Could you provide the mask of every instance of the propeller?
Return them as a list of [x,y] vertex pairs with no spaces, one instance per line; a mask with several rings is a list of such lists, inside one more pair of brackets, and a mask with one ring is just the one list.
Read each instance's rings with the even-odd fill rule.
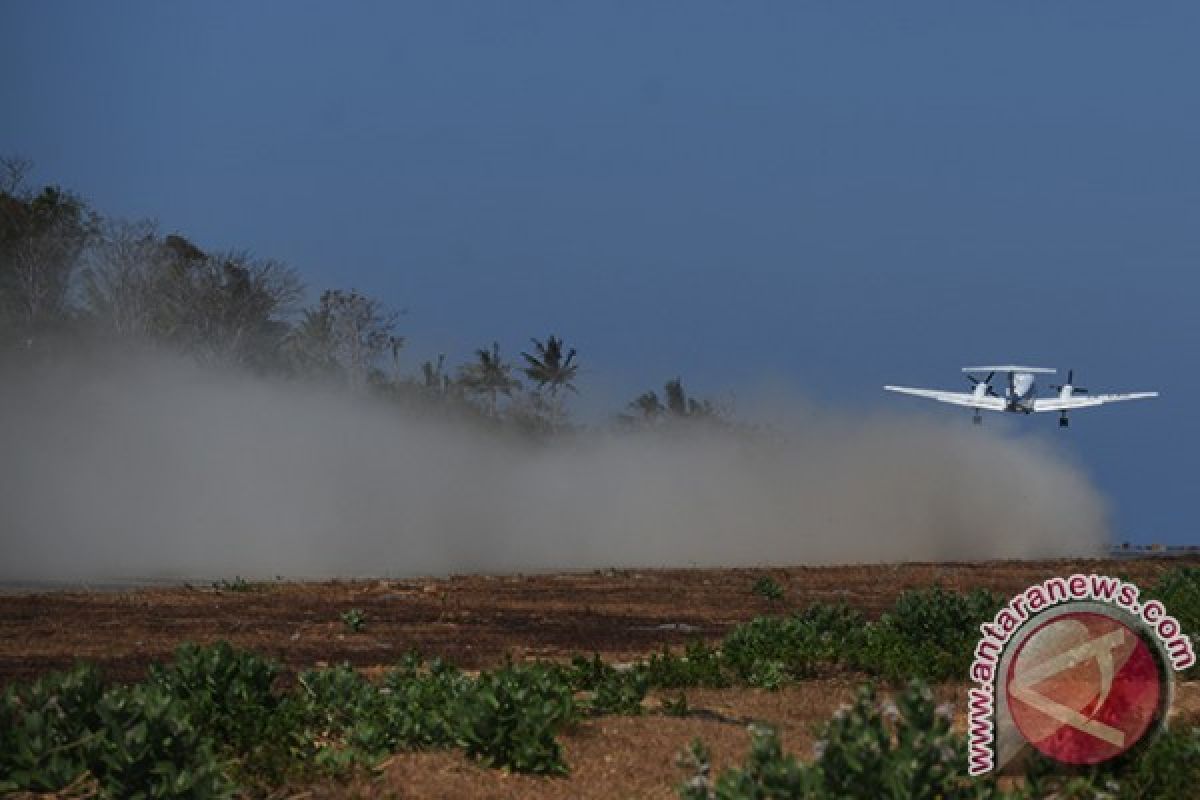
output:
[[1060,385],[1053,385],[1050,387],[1060,392],[1065,386],[1071,386],[1074,393],[1087,393],[1088,389],[1081,387],[1074,386],[1073,377],[1073,369],[1069,369],[1066,384]]
[[999,397],[995,391],[991,386],[990,383],[996,372],[988,372],[988,375],[982,381],[972,375],[967,374],[967,378],[975,388],[981,384],[986,385],[986,394],[993,397]]

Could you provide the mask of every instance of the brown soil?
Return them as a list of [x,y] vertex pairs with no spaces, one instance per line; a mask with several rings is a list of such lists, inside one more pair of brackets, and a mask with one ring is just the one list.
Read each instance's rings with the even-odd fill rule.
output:
[[[1200,559],[1142,559],[711,570],[611,570],[586,573],[435,578],[417,580],[254,584],[244,591],[195,587],[150,588],[127,591],[14,592],[0,595],[0,685],[86,660],[98,663],[115,680],[141,680],[149,663],[166,659],[179,643],[225,640],[276,658],[293,670],[345,661],[366,668],[388,665],[412,648],[471,669],[493,665],[505,658],[557,658],[597,652],[609,659],[626,660],[700,637],[715,641],[734,625],[769,610],[765,601],[749,590],[756,578],[768,573],[785,588],[787,607],[842,601],[873,616],[889,606],[903,589],[937,584],[958,590],[984,586],[1006,596],[1047,577],[1083,571],[1125,576],[1145,587],[1173,565],[1200,566]],[[647,716],[587,719],[562,737],[570,772],[567,778],[533,778],[473,764],[458,751],[396,755],[378,772],[347,785],[306,786],[297,797],[553,798],[671,797],[688,772],[675,765],[676,756],[696,736],[712,750],[714,770],[744,759],[749,740],[746,725],[764,720],[781,727],[786,748],[806,759],[812,747],[812,728],[853,695],[854,677],[848,676],[808,682],[775,693],[745,689],[687,691],[692,716],[675,718],[655,713],[660,697],[647,698]],[[1180,685],[1175,708],[1200,716],[1200,685]],[[364,631],[350,633],[339,616],[352,607],[366,612]],[[962,687],[942,687],[938,692],[962,713]]]
[[[937,584],[954,589],[986,587],[1007,595],[1047,577],[1080,571],[1125,575],[1145,586],[1171,565],[1200,564],[1200,560],[1184,559],[1107,560],[701,570],[611,570],[583,573],[498,576],[459,576],[401,581],[251,584],[244,592],[206,587],[147,588],[129,591],[63,591],[0,594],[0,684],[68,666],[80,658],[102,665],[113,679],[139,680],[148,663],[165,659],[180,642],[207,643],[221,639],[275,657],[292,669],[346,661],[358,666],[390,664],[411,648],[469,668],[495,664],[504,657],[559,657],[596,652],[620,660],[697,638],[718,639],[732,626],[769,610],[765,601],[749,590],[759,575],[770,574],[785,588],[787,607],[842,601],[873,616],[889,606],[903,589]],[[339,616],[353,607],[365,611],[368,620],[362,633],[350,633]]]
[[[678,758],[694,738],[702,739],[711,752],[713,773],[742,762],[749,748],[748,724],[755,721],[769,722],[779,728],[786,748],[806,760],[813,749],[813,721],[828,718],[840,705],[853,699],[853,685],[847,681],[821,681],[772,692],[761,690],[693,690],[686,693],[693,715],[683,719],[650,714],[639,717],[607,717],[586,721],[562,737],[566,760],[572,770],[567,778],[551,779],[507,774],[474,764],[459,752],[400,755],[390,760],[378,777],[360,780],[352,789],[363,796],[415,798],[620,798],[675,798],[678,786],[693,774]],[[649,698],[646,705],[653,710],[658,704],[657,698]]]
[[[847,678],[810,681],[775,692],[751,689],[691,690],[686,693],[691,714],[684,719],[659,715],[659,698],[678,694],[670,691],[647,699],[645,717],[607,717],[586,721],[560,737],[571,772],[566,777],[552,778],[517,775],[473,763],[460,751],[399,754],[388,760],[376,774],[360,777],[348,785],[330,784],[302,789],[296,796],[319,798],[486,798],[490,800],[581,800],[617,798],[678,798],[678,787],[694,774],[679,758],[693,740],[700,737],[710,751],[713,778],[725,768],[742,765],[750,747],[749,723],[767,722],[780,731],[785,751],[809,761],[815,741],[814,730],[842,705],[851,702],[857,682]],[[1173,723],[1200,724],[1200,683],[1178,684]],[[957,730],[964,731],[966,686],[941,686],[936,689],[938,702],[953,705]]]

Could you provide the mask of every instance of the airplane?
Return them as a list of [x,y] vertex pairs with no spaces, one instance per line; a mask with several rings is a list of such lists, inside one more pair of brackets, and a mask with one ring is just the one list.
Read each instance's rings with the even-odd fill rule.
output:
[[[974,389],[970,392],[957,392],[886,385],[885,390],[929,399],[974,409],[973,422],[981,425],[983,410],[1029,414],[1037,412],[1060,412],[1059,427],[1068,427],[1068,411],[1100,406],[1108,403],[1157,397],[1159,392],[1146,392],[1087,395],[1089,390],[1073,385],[1073,369],[1068,371],[1066,383],[1052,386],[1059,393],[1055,396],[1041,397],[1036,396],[1036,376],[1040,374],[1054,374],[1057,370],[1049,368],[1003,365],[963,367],[963,371]],[[999,395],[990,384],[996,373],[1007,373],[1007,387],[1003,396]],[[973,373],[985,373],[986,377],[979,379]]]

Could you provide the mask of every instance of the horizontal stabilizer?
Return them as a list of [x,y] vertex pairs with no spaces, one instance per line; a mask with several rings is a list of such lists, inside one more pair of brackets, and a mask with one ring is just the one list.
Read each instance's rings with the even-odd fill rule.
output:
[[961,370],[966,373],[977,372],[1020,373],[1054,374],[1056,370],[1052,368],[1034,367],[1011,365],[1002,365],[998,366],[975,366],[965,367]]

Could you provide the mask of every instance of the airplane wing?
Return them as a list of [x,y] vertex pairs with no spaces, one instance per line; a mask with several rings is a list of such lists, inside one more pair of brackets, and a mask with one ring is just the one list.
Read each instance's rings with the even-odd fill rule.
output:
[[1069,398],[1051,397],[1040,397],[1034,399],[1033,412],[1049,412],[1066,411],[1094,407],[1109,403],[1132,400],[1153,398],[1158,396],[1158,392],[1137,392],[1135,393],[1084,395],[1077,395]]
[[973,393],[947,391],[886,385],[884,390],[935,400],[939,402],[971,408],[988,410],[1001,411],[1005,410],[1006,404],[1003,398],[988,396],[977,396]]

